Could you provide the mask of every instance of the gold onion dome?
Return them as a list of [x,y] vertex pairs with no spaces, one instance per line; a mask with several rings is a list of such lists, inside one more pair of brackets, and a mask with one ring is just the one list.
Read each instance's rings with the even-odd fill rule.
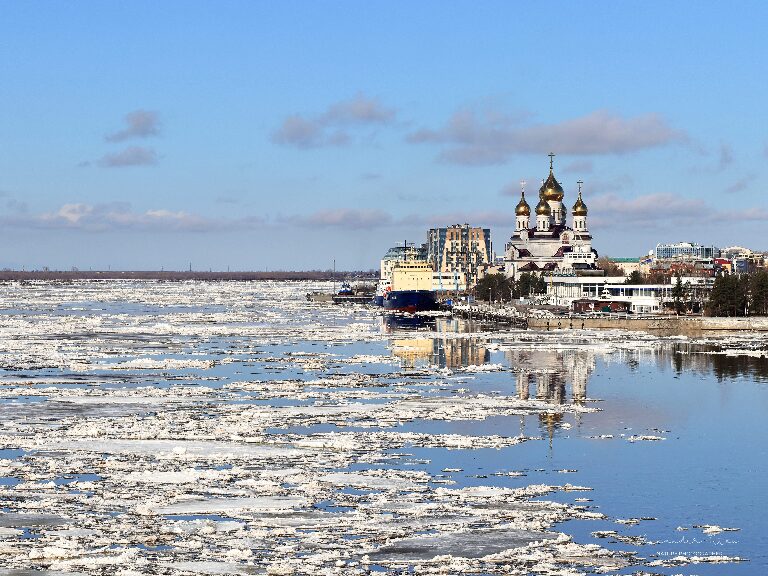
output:
[[521,193],[521,198],[515,209],[515,214],[518,216],[530,216],[530,207],[525,199],[524,192]]
[[540,196],[543,200],[550,201],[562,201],[564,194],[563,188],[556,179],[551,168],[548,177],[540,189]]
[[573,216],[587,216],[588,210],[586,205],[582,199],[581,193],[579,190],[579,194],[577,200],[572,209]]
[[542,198],[536,207],[536,215],[545,215],[549,216],[551,214],[551,210],[549,204]]

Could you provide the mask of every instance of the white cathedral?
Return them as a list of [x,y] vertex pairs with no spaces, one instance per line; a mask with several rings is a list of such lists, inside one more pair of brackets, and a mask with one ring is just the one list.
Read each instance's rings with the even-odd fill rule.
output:
[[548,178],[543,182],[539,192],[539,201],[535,208],[535,226],[531,227],[531,209],[525,198],[524,182],[521,191],[521,198],[515,209],[516,219],[515,230],[505,248],[505,272],[508,277],[516,278],[522,273],[578,274],[580,271],[587,274],[596,268],[597,253],[592,247],[592,238],[587,225],[587,207],[582,199],[581,192],[582,181],[578,182],[579,188],[578,197],[572,209],[572,227],[567,226],[566,219],[567,211],[563,203],[564,190],[553,174],[553,164],[554,154],[550,154],[550,170]]

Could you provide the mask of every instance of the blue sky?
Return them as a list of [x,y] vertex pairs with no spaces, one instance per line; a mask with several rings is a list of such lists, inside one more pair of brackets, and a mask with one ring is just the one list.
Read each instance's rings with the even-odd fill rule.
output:
[[464,223],[491,228],[494,247],[499,254],[512,231],[520,180],[526,180],[530,198],[548,171],[548,151],[556,152],[555,171],[571,206],[581,179],[596,250],[608,256],[636,256],[662,241],[690,241],[766,249],[768,136],[765,24],[768,14],[765,2],[548,2],[544,3],[484,2],[0,2],[0,267],[151,269],[327,269],[335,258],[340,269],[372,269],[389,246],[404,240],[424,242],[428,227]]

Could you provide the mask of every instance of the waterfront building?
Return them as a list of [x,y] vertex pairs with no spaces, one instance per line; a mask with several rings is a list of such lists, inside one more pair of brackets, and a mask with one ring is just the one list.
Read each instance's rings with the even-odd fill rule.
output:
[[720,250],[714,246],[706,246],[694,243],[686,242],[681,242],[677,243],[663,243],[657,244],[654,253],[655,260],[683,259],[712,259],[719,256]]
[[590,272],[599,273],[595,265],[597,253],[592,247],[592,237],[589,231],[587,221],[588,209],[582,198],[581,181],[578,182],[578,197],[572,208],[572,226],[567,226],[567,210],[563,202],[564,190],[555,177],[553,169],[554,154],[550,154],[550,172],[539,191],[539,201],[534,208],[535,218],[531,227],[531,208],[525,197],[525,183],[521,182],[521,197],[515,209],[515,229],[505,248],[505,272],[509,277],[516,278],[523,272],[557,274],[586,274]]
[[[661,283],[647,284],[625,284],[625,278],[620,276],[596,278],[572,276],[552,276],[547,279],[547,296],[549,304],[571,307],[574,301],[603,299],[607,301],[616,300],[629,303],[629,311],[633,313],[661,313],[664,309],[664,305],[672,302],[676,279]],[[714,284],[714,278],[710,276],[681,276],[681,281],[690,300],[702,304],[707,298]]]
[[[458,224],[446,227],[430,229],[428,234],[427,251],[427,258],[431,262],[435,272],[462,275],[465,280],[465,285],[473,285],[478,281],[479,267],[493,261],[490,229],[486,228],[472,227],[466,223],[462,225]],[[450,286],[441,289],[454,289]]]
[[457,271],[449,272],[433,271],[432,280],[432,290],[439,292],[463,292],[468,289],[467,282],[467,278],[464,273]]
[[548,278],[547,289],[548,300],[550,304],[570,307],[575,300],[590,299],[597,299],[604,295],[629,302],[631,312],[638,313],[659,313],[663,308],[663,301],[671,301],[674,284],[641,284],[635,285],[625,284],[625,278],[621,276],[596,278],[592,277],[564,276],[554,276]]

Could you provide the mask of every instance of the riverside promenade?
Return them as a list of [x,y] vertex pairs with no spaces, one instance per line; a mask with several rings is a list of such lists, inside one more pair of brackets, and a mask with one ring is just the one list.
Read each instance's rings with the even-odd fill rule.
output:
[[668,332],[672,333],[704,331],[768,331],[768,316],[744,317],[716,317],[661,315],[651,316],[616,314],[596,316],[578,315],[558,315],[546,310],[533,307],[517,307],[506,304],[494,304],[480,303],[471,305],[458,305],[453,307],[453,314],[464,318],[482,321],[505,323],[516,327],[540,330],[569,329],[613,329]]
[[650,317],[616,316],[594,317],[584,317],[583,316],[563,316],[528,318],[528,327],[532,329],[616,329],[650,331],[681,332],[710,331],[768,331],[768,317],[747,317],[741,318],[713,317],[658,316]]

